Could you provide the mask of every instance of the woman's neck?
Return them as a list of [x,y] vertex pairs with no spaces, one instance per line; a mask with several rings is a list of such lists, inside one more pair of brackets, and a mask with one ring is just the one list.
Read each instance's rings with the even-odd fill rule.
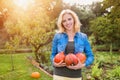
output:
[[67,34],[69,39],[68,41],[74,41],[75,32],[73,31],[66,31]]
[[76,33],[72,30],[70,30],[68,31],[65,32],[69,35],[70,34],[74,34]]

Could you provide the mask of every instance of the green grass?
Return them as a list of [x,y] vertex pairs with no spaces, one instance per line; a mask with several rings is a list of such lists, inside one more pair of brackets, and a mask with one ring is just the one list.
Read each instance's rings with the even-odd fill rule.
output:
[[[27,56],[33,56],[33,54],[31,53],[24,53],[26,54],[20,53],[22,54],[13,54],[13,58],[14,70],[12,70],[12,68],[11,55],[9,54],[0,54],[0,80],[52,80],[52,78],[47,75],[39,70],[39,69],[32,65],[27,58]],[[35,79],[30,77],[31,73],[35,71],[38,71],[41,75],[42,76],[38,79]]]

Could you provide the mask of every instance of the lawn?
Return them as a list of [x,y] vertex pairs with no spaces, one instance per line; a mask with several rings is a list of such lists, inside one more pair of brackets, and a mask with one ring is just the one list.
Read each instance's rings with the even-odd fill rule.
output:
[[[30,63],[28,59],[27,60],[27,56],[33,56],[33,54],[31,53],[23,53],[19,54],[14,54],[13,57],[14,70],[12,70],[12,68],[11,55],[9,54],[0,54],[0,80],[52,80],[52,78],[47,75],[46,74],[42,72]],[[42,76],[38,79],[35,79],[30,76],[32,72],[35,72],[33,71],[38,71],[41,75]]]

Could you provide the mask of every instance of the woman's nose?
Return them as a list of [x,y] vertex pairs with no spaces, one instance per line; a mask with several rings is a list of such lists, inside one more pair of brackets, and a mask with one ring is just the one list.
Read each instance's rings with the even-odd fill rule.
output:
[[69,24],[69,21],[67,19],[66,24]]

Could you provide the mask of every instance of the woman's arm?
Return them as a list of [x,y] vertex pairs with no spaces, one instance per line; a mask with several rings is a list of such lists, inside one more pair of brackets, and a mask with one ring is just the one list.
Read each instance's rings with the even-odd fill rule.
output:
[[57,53],[57,34],[55,34],[55,35],[52,42],[52,52],[50,57],[52,64],[53,62],[54,57]]
[[86,55],[87,59],[86,58],[85,65],[86,67],[92,64],[94,60],[94,56],[89,42],[86,34],[84,38],[85,42],[85,46],[84,51]]
[[66,66],[65,62],[64,64],[62,60],[60,63],[55,63],[54,60],[55,55],[58,53],[57,48],[57,39],[58,41],[57,36],[59,35],[56,34],[53,39],[52,44],[52,51],[50,59],[51,59],[52,64],[56,67],[62,67]]

